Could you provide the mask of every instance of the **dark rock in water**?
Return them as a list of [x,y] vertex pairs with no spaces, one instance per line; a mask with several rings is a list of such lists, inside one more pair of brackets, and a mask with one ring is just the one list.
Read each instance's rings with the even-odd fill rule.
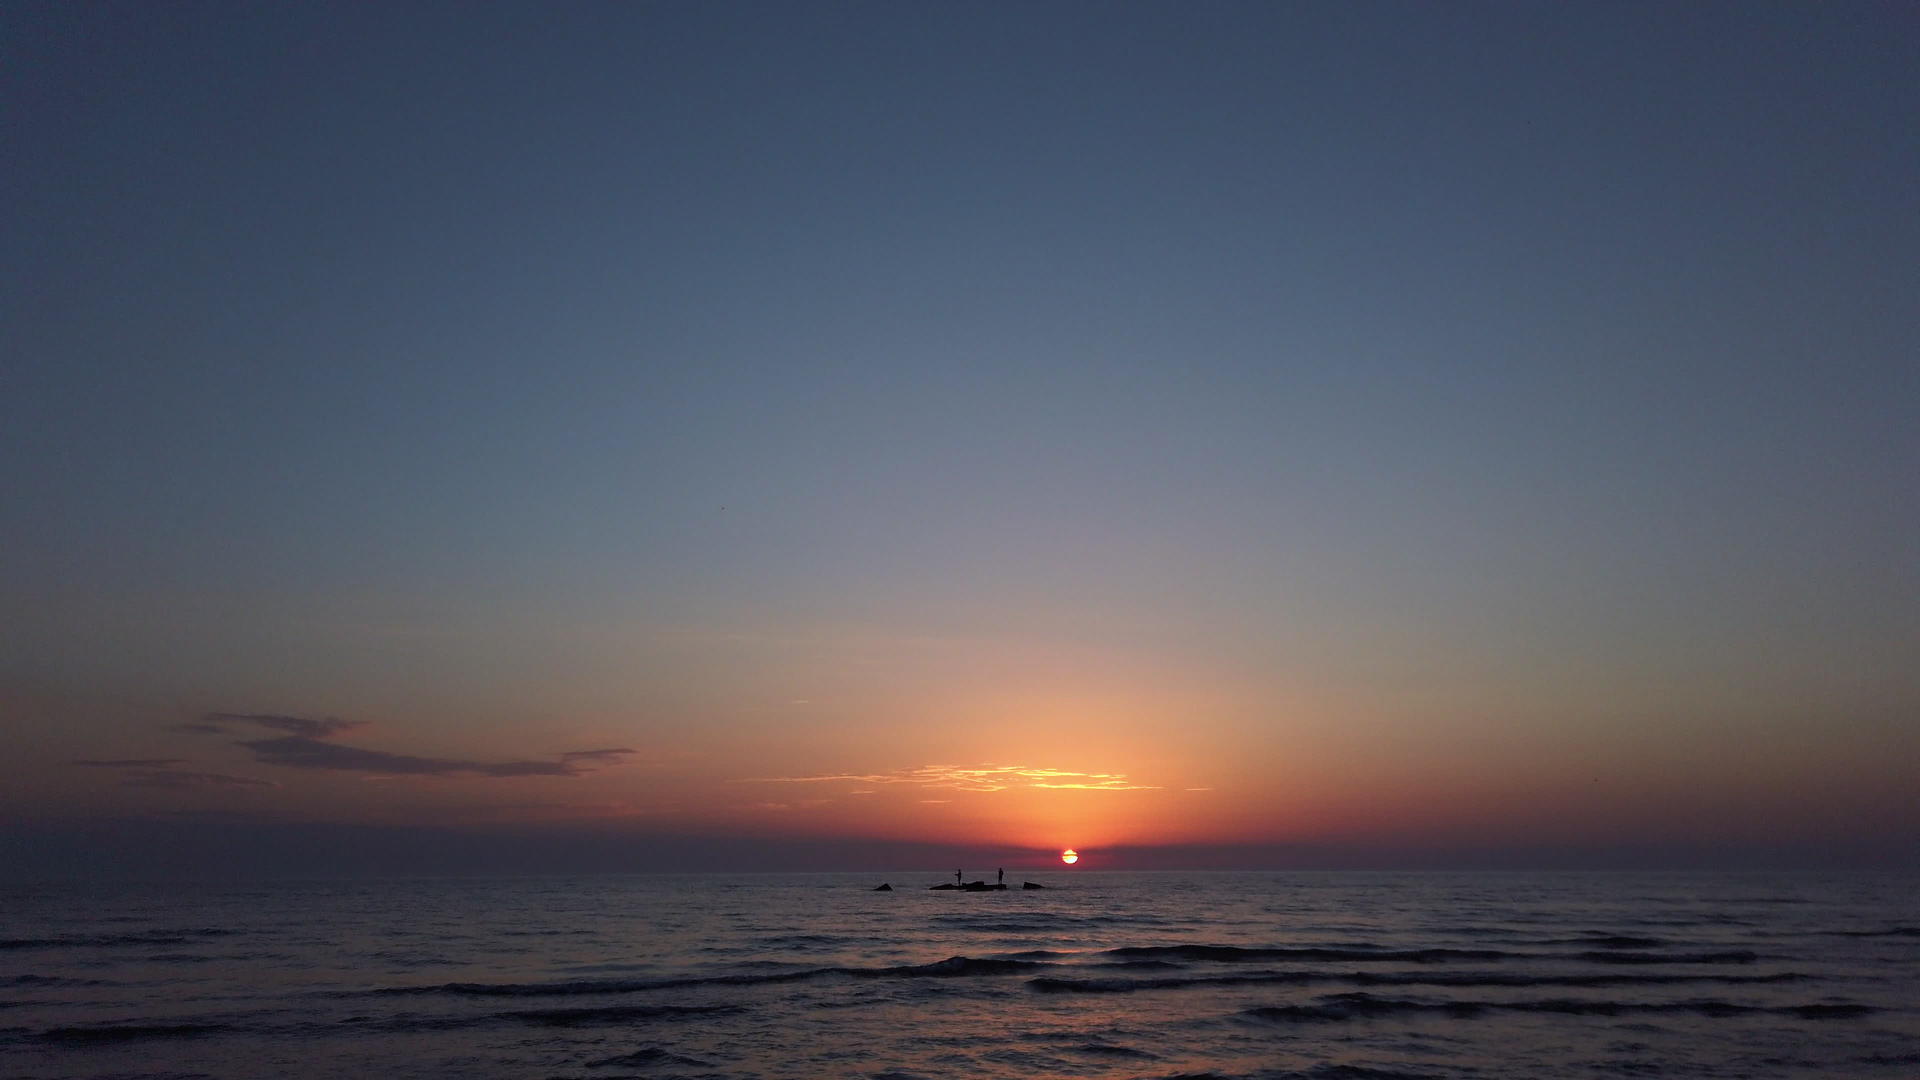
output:
[[991,884],[984,881],[967,882],[962,888],[962,891],[973,892],[996,891],[1003,891],[1007,888],[1003,883]]
[[1023,882],[1022,889],[1025,890],[1036,890],[1046,888],[1046,886],[1030,882]]
[[890,883],[884,883],[871,890],[874,891],[894,891]]
[[929,891],[953,891],[961,889],[960,885],[952,883],[944,883],[938,885],[932,886]]

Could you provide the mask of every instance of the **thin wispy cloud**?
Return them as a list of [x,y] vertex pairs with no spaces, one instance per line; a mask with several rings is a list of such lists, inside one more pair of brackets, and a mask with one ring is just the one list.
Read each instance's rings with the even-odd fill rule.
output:
[[750,778],[738,782],[767,783],[812,783],[845,782],[862,784],[913,785],[924,787],[979,792],[991,792],[1021,788],[1104,791],[1157,790],[1160,786],[1134,783],[1125,773],[1093,773],[1019,765],[988,764],[974,766],[932,765],[886,773],[858,774],[835,774]]
[[337,734],[366,726],[368,722],[343,720],[336,718],[314,718],[267,714],[243,714],[209,713],[201,727],[224,732],[224,724],[249,723],[307,738],[327,738]]
[[236,744],[251,751],[259,763],[295,769],[347,771],[390,776],[445,776],[465,774],[490,777],[577,776],[590,770],[568,761],[515,761],[492,763],[417,756],[344,745],[315,738],[294,735],[265,739],[240,741]]
[[470,776],[491,778],[576,777],[622,761],[637,752],[630,748],[605,748],[564,752],[555,759],[494,762],[396,753],[335,742],[333,738],[369,726],[363,721],[267,714],[209,713],[201,724],[177,725],[173,730],[197,733],[229,733],[232,726],[250,725],[288,734],[265,738],[236,740],[234,744],[251,752],[257,762],[278,767],[308,770],[355,772],[372,779],[418,776]]
[[249,789],[278,787],[279,785],[264,779],[224,774],[166,769],[131,770],[121,781],[122,786],[179,789]]
[[591,762],[601,764],[616,764],[638,752],[630,748],[611,748],[568,752],[561,755],[562,760],[568,762]]
[[184,758],[143,758],[139,759],[76,759],[66,763],[73,766],[122,770],[120,786],[179,789],[242,789],[280,786],[267,780],[219,773],[182,770],[173,767],[189,763]]

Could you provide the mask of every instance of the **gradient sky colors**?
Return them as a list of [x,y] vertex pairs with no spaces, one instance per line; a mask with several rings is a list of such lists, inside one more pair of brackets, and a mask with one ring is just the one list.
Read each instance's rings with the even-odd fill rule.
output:
[[1127,865],[1798,858],[1910,862],[1920,847],[1920,514],[1915,252],[1920,250],[1920,25],[1901,4],[8,5],[0,244],[0,548],[0,818],[27,852],[70,836],[274,837],[274,829],[521,830],[597,838],[653,867],[980,852]]

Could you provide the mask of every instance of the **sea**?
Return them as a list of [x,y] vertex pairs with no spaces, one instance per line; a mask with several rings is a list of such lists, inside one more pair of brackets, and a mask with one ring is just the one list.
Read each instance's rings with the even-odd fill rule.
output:
[[945,873],[677,875],[0,887],[0,1075],[18,1078],[356,1077],[591,1078],[1305,1078],[1313,1080],[1920,1077],[1920,878],[1890,874],[1386,873],[1132,873],[1063,868],[1010,872],[1008,892],[933,891]]

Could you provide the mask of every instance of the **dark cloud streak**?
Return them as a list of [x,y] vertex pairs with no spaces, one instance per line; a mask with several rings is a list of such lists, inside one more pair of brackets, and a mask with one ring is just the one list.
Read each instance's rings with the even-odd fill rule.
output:
[[[565,752],[553,760],[526,760],[491,762],[401,754],[332,742],[334,736],[367,726],[366,722],[269,714],[242,714],[215,712],[207,714],[202,723],[178,725],[174,730],[191,730],[197,733],[230,731],[230,725],[251,725],[285,733],[274,737],[236,740],[234,745],[248,749],[259,763],[294,769],[355,772],[383,776],[471,776],[506,778],[549,776],[574,777],[620,762],[637,751],[620,747]],[[180,761],[122,763],[158,766],[182,763]]]
[[582,761],[603,764],[615,764],[621,762],[624,758],[637,752],[629,747],[566,752],[560,756],[562,760],[568,762]]
[[239,741],[235,744],[249,749],[261,763],[297,769],[351,771],[392,776],[425,776],[478,775],[491,777],[576,776],[588,771],[566,761],[522,761],[491,763],[421,757],[341,745],[302,735],[291,735],[275,738]]
[[202,725],[191,725],[199,729],[226,730],[218,725],[225,723],[250,723],[276,730],[284,731],[296,736],[317,739],[328,738],[336,734],[366,726],[366,721],[348,721],[330,717],[320,719],[270,714],[243,714],[209,713]]
[[162,769],[147,769],[129,772],[122,781],[122,786],[179,789],[247,789],[280,786],[272,782],[256,778],[224,774]]

